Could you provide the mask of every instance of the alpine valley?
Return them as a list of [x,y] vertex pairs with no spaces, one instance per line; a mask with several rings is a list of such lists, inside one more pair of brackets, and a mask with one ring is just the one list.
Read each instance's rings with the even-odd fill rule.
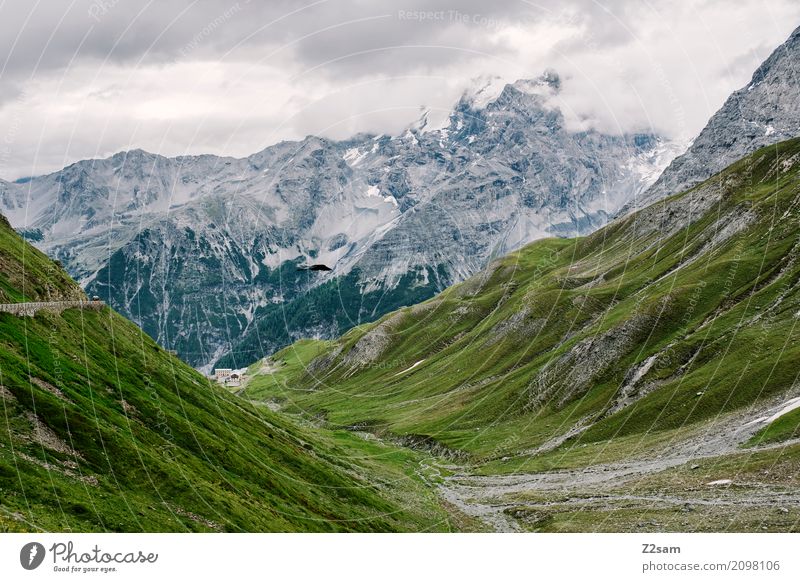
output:
[[[109,307],[41,311],[32,317],[0,312],[0,393],[7,429],[0,436],[0,526],[6,531],[54,530],[105,531],[442,531],[796,531],[800,520],[800,386],[798,382],[800,299],[800,138],[760,149],[702,184],[614,222],[585,238],[546,238],[491,262],[486,269],[430,299],[355,328],[337,340],[302,340],[248,367],[248,381],[234,395],[168,353]],[[57,265],[0,223],[0,292],[11,302],[79,300],[83,292]]]
[[800,515],[800,325],[800,138],[756,151],[700,185],[614,222],[585,238],[541,240],[491,262],[485,270],[423,303],[388,314],[375,323],[359,326],[335,341],[303,340],[255,365],[243,396],[329,426],[364,433],[434,455],[443,472],[438,479],[439,494],[463,513],[498,531],[797,531]]
[[[199,156],[167,158],[137,150],[74,164],[55,174],[0,184],[4,220],[0,221],[0,397],[5,423],[0,435],[0,531],[299,531],[794,532],[800,529],[800,105],[800,28],[727,101],[687,150],[651,133],[623,135],[570,131],[556,104],[563,81],[554,72],[510,84],[482,83],[461,98],[444,124],[434,128],[426,114],[399,136],[365,135],[339,142],[317,137],[275,145],[244,159]],[[222,387],[200,372],[217,362],[248,367],[241,385]]]

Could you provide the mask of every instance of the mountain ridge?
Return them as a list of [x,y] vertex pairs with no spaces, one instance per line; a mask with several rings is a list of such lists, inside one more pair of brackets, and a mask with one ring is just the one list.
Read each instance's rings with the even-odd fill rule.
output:
[[800,26],[756,69],[747,85],[731,94],[684,153],[674,159],[659,178],[640,198],[624,208],[623,212],[635,207],[641,207],[670,194],[682,191],[699,183],[719,172],[733,162],[758,149],[800,135],[800,44]]

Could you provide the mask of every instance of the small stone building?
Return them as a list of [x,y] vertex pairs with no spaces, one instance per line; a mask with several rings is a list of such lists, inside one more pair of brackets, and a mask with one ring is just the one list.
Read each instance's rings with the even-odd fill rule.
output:
[[214,376],[217,382],[223,383],[227,381],[230,377],[233,372],[233,370],[229,368],[214,369]]

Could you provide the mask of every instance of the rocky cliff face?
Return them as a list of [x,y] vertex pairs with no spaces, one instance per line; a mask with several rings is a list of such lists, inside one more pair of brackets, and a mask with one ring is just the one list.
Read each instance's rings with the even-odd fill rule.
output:
[[[485,85],[465,94],[444,124],[432,128],[426,113],[400,136],[361,135],[341,142],[311,136],[299,142],[282,142],[244,159],[203,156],[168,158],[136,150],[71,165],[60,172],[21,183],[0,185],[2,208],[17,229],[65,265],[90,293],[99,295],[195,366],[207,366],[232,349],[243,352],[236,363],[246,363],[300,336],[328,336],[414,300],[423,299],[482,268],[488,260],[540,237],[582,235],[600,226],[625,203],[644,190],[671,158],[671,144],[652,134],[608,135],[593,131],[569,132],[560,111],[549,104],[561,85],[557,75],[549,73],[539,78],[506,85],[498,93]],[[297,271],[298,265],[326,264],[332,271]]]
[[755,72],[749,84],[731,95],[722,107],[711,119],[686,152],[674,160],[655,183],[637,202],[639,208],[660,198],[674,194],[698,184],[744,156],[760,148],[800,135],[800,28],[797,28],[785,43],[776,49],[772,54]]

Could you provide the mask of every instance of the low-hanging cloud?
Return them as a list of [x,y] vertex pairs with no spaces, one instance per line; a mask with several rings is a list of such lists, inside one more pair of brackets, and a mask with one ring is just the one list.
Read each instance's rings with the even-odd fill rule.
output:
[[493,2],[327,0],[260,2],[253,0],[156,1],[78,0],[70,4],[47,0],[36,3],[3,3],[0,8],[0,136],[3,141],[0,176],[7,179],[55,170],[73,161],[137,147],[168,155],[204,152],[242,156],[284,139],[298,139],[312,133],[342,139],[359,132],[395,133],[428,108],[443,115],[475,77],[494,74],[508,81],[538,76],[545,68],[556,68],[564,82],[557,100],[571,127],[617,132],[656,131],[670,137],[692,137],[731,91],[746,83],[755,67],[800,24],[800,6],[794,0],[701,1],[670,4],[580,0],[530,2],[515,0]]

